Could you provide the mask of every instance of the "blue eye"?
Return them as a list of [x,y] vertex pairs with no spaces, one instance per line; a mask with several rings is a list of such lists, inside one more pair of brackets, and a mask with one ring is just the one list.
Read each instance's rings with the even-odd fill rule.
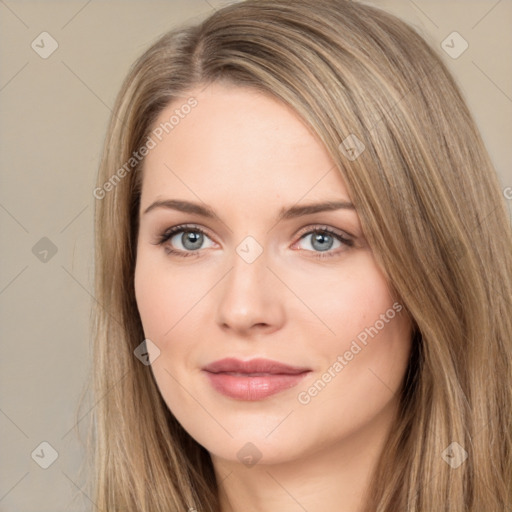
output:
[[300,241],[305,240],[310,236],[310,241],[309,245],[313,248],[313,251],[306,249],[309,252],[315,252],[314,257],[323,258],[338,255],[340,251],[331,251],[333,245],[338,244],[334,249],[339,248],[344,246],[351,247],[353,246],[353,241],[327,227],[320,228],[316,228],[307,232],[301,236]]
[[[204,230],[196,226],[188,225],[179,225],[168,229],[158,238],[157,244],[164,246],[167,253],[183,257],[191,257],[199,256],[205,240],[211,240]],[[354,246],[354,242],[340,233],[334,231],[327,226],[313,228],[300,236],[299,243],[311,236],[310,246],[313,250],[301,248],[301,250],[314,253],[312,257],[322,258],[339,255],[340,251],[333,251],[333,246],[337,245],[334,249],[350,247]],[[207,247],[212,247],[212,243]]]
[[[170,254],[174,254],[185,257],[199,255],[196,254],[201,247],[206,237],[209,238],[203,230],[197,227],[180,225],[167,230],[159,237],[158,244],[161,245],[171,242],[170,246],[174,246],[178,241],[183,247],[177,250],[166,246],[166,251]],[[177,242],[172,243],[174,238],[175,238]]]

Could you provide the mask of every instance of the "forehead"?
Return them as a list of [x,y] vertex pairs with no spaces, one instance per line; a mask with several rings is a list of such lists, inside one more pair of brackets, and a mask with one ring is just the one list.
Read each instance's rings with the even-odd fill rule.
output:
[[[319,140],[291,108],[271,96],[249,88],[230,85],[213,84],[190,92],[166,107],[154,124],[153,129],[167,126],[168,133],[161,134],[161,139],[145,158],[142,196],[144,202],[164,193],[195,194],[203,200],[217,197],[219,201],[224,201],[226,192],[231,202],[238,199],[247,205],[251,202],[283,197],[288,202],[296,202],[306,195],[308,200],[326,197],[348,199],[348,192],[331,158]],[[196,102],[192,108],[183,108],[191,96]]]

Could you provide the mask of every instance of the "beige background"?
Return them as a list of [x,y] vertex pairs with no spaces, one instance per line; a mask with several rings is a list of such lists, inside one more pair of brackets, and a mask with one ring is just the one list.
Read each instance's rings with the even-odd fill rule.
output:
[[[1,162],[0,215],[2,250],[0,277],[0,303],[2,346],[0,381],[0,512],[48,512],[97,510],[82,490],[83,482],[78,472],[82,454],[74,428],[77,401],[87,376],[90,352],[88,328],[90,304],[92,300],[92,235],[94,199],[92,194],[99,154],[111,106],[123,78],[134,59],[162,33],[179,24],[200,19],[227,2],[207,0],[129,1],[28,1],[0,0],[0,104]],[[378,0],[372,1],[411,22],[442,54],[459,82],[480,127],[504,188],[512,185],[512,61],[512,0],[488,1]],[[441,42],[456,30],[470,46],[455,60],[441,50]],[[45,60],[30,45],[45,30],[58,42],[58,49]],[[33,460],[50,461],[50,449],[43,447],[32,453],[45,440],[58,452],[58,457],[48,469],[43,469]],[[81,424],[87,420],[87,406]]]

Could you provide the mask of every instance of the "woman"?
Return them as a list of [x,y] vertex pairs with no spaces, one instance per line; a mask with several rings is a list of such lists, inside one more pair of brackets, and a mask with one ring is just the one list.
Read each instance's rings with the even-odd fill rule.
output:
[[167,33],[138,59],[120,90],[106,140],[97,186],[95,388],[99,400],[94,412],[95,473],[94,500],[100,510],[174,511],[323,510],[378,512],[500,512],[512,506],[512,345],[512,238],[496,175],[476,127],[454,81],[435,52],[407,24],[375,8],[343,0],[249,0],[218,11],[201,24]]

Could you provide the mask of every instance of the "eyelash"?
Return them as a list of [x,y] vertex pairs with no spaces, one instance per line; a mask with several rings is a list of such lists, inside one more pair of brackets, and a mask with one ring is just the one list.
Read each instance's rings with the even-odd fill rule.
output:
[[[197,226],[184,224],[175,226],[164,231],[159,237],[155,245],[163,245],[179,232],[196,232],[208,237],[211,238],[204,230]],[[326,226],[318,226],[301,234],[299,240],[301,240],[308,235],[318,233],[327,233],[335,238],[343,244],[349,247],[353,246],[354,242]],[[181,257],[195,257],[199,255],[200,250],[192,251],[186,251],[176,250],[169,247],[165,247],[166,252],[171,255],[175,255]],[[340,252],[326,251],[305,251],[308,252],[314,252],[316,258],[322,259],[338,255]]]

